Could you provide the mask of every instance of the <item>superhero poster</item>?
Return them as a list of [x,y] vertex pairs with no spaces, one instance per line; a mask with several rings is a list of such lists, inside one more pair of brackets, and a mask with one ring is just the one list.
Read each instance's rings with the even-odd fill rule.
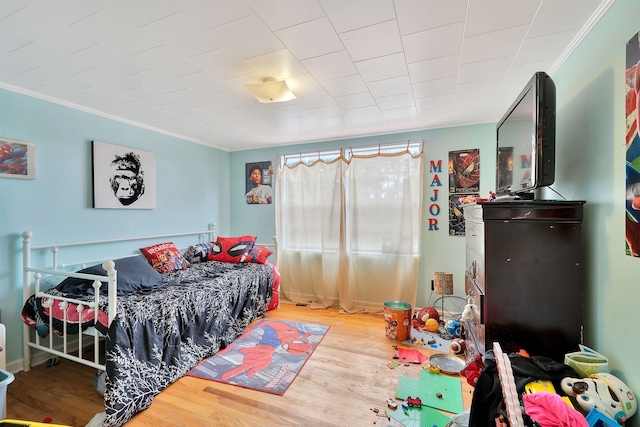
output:
[[626,233],[626,252],[628,256],[640,257],[640,136],[638,130],[638,116],[640,112],[640,33],[637,33],[626,45],[626,76],[625,80],[626,102],[626,165],[626,195],[625,199]]
[[35,179],[35,144],[31,142],[22,141],[0,137],[0,177],[9,178]]
[[480,156],[479,149],[469,149],[449,152],[448,164],[449,186],[449,194],[462,194],[479,193],[480,183]]

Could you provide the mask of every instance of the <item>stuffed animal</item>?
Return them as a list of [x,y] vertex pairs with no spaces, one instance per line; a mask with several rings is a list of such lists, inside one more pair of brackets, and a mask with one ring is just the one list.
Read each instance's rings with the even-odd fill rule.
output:
[[572,378],[564,378],[561,382],[561,388],[567,395],[575,397],[578,404],[587,412],[595,408],[620,424],[624,423],[629,418],[637,412],[637,401],[631,390],[619,378],[607,373],[596,373],[587,378],[578,379]]
[[412,326],[416,329],[421,330],[425,330],[425,325],[428,319],[435,319],[436,323],[440,322],[439,321],[439,315],[437,310],[433,307],[424,307],[418,312],[417,317],[413,319]]

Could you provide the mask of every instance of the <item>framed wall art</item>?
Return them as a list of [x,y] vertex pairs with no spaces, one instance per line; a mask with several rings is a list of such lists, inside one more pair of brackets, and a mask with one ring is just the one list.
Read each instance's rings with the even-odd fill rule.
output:
[[449,190],[450,194],[463,194],[478,193],[480,185],[480,149],[469,149],[465,150],[453,151],[449,152],[448,168],[449,170]]
[[624,168],[626,172],[625,227],[626,254],[633,257],[640,258],[640,134],[638,125],[640,112],[640,33],[636,33],[628,42],[626,46],[626,74],[625,79],[626,101],[626,156]]
[[245,189],[245,199],[247,204],[271,204],[273,200],[272,189],[272,181],[273,171],[272,162],[268,161],[261,162],[247,163],[245,167],[246,184]]
[[120,146],[96,141],[92,141],[93,177],[93,208],[147,209],[154,209],[156,205],[156,162],[155,153]]
[[35,143],[0,137],[0,177],[8,178],[31,179],[35,179]]

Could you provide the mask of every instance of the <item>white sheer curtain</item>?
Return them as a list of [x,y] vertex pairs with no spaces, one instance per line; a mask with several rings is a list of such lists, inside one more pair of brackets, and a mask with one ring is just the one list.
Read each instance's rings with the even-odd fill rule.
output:
[[422,144],[403,144],[401,150],[394,146],[378,146],[373,149],[365,148],[319,153],[311,163],[308,155],[296,162],[281,162],[278,172],[276,207],[277,232],[280,241],[278,257],[281,276],[281,294],[293,302],[311,303],[312,307],[326,307],[338,305],[346,312],[368,311],[373,312],[381,311],[384,301],[398,299],[415,304],[420,253],[423,165]]

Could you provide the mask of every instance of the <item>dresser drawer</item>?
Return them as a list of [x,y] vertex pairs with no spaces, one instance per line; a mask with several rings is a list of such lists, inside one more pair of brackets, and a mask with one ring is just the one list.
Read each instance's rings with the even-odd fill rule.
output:
[[479,253],[468,247],[466,249],[466,273],[469,277],[475,284],[484,294],[485,291],[485,270],[484,257]]
[[466,221],[465,237],[466,249],[466,271],[484,294],[485,291],[485,268],[484,270],[485,256],[484,224],[476,221]]
[[484,223],[475,221],[465,220],[465,241],[467,248],[479,253],[484,253]]

